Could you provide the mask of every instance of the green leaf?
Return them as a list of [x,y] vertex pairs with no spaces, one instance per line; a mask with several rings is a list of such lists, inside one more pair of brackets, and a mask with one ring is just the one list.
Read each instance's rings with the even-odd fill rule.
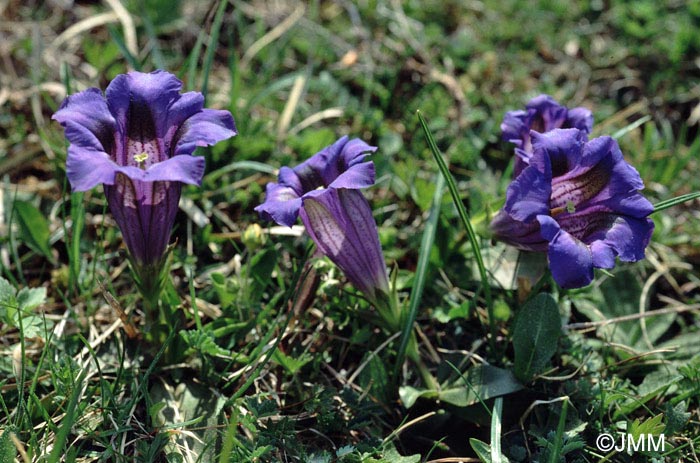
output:
[[521,308],[517,315],[513,332],[513,343],[515,356],[514,365],[515,376],[523,382],[527,382],[546,365],[556,351],[558,339],[561,334],[561,322],[557,304],[550,294],[541,293],[530,300]]
[[302,353],[299,357],[295,357],[289,356],[277,349],[273,354],[272,359],[285,368],[290,374],[295,375],[303,366],[307,364],[313,360],[313,356],[308,353]]
[[676,197],[664,200],[654,205],[654,210],[652,214],[674,206],[700,197],[700,192],[693,192]]
[[664,413],[666,417],[666,423],[664,431],[665,435],[673,436],[679,434],[686,425],[692,413],[687,412],[687,406],[686,402],[680,402],[675,407],[668,403],[666,405]]
[[482,463],[491,463],[491,459],[490,455],[491,453],[490,446],[482,441],[475,438],[470,438],[469,441],[472,448],[477,455],[479,459]]
[[[46,332],[48,327],[45,326],[43,318],[37,315],[31,315],[27,316],[23,316],[21,321],[22,335],[26,338],[47,338]],[[13,325],[20,327],[19,320],[15,320]]]
[[359,382],[364,389],[370,388],[370,394],[382,403],[388,402],[390,393],[388,373],[387,374],[386,365],[375,353],[371,352],[364,357],[363,361],[367,360],[367,355],[371,356],[366,366],[359,375]]
[[394,463],[419,463],[421,460],[421,456],[418,454],[407,456],[401,456],[395,448],[391,447],[384,452],[384,457],[383,461]]
[[7,280],[1,277],[0,278],[0,303],[4,303],[14,299],[17,291],[13,285]]
[[476,403],[515,392],[523,388],[510,371],[488,365],[480,365],[471,368],[461,377],[454,381],[445,385],[438,390],[426,389],[421,390],[408,386],[404,386],[399,389],[399,395],[405,407],[410,408],[420,398],[435,399],[459,407],[467,407]]
[[251,259],[249,269],[249,275],[252,280],[250,288],[250,296],[259,299],[263,291],[272,281],[271,275],[277,263],[278,258],[278,254],[274,248],[267,248],[256,253]]
[[664,432],[665,426],[662,421],[664,415],[661,413],[640,423],[639,419],[635,419],[627,428],[627,432],[636,439],[643,435],[659,435]]
[[162,430],[184,430],[188,432],[177,432],[169,433],[169,438],[164,450],[172,458],[182,457],[182,461],[214,461],[214,453],[220,437],[217,431],[221,414],[225,400],[220,394],[215,394],[208,388],[190,381],[184,381],[176,387],[163,382],[155,381],[148,393],[151,401],[154,405],[149,409],[154,425]]
[[70,288],[78,288],[81,262],[81,258],[80,247],[82,240],[83,231],[85,226],[85,206],[83,200],[84,192],[73,192],[70,197],[72,226],[71,225],[68,249],[69,263],[69,280]]
[[0,436],[0,463],[13,463],[17,454],[17,450],[10,437],[12,433],[12,431],[8,429],[5,429]]
[[181,333],[182,337],[189,347],[186,353],[190,353],[193,351],[206,355],[227,357],[231,355],[231,352],[221,347],[216,343],[212,333],[199,330],[189,330]]
[[50,233],[48,223],[42,213],[30,203],[22,201],[16,201],[14,205],[14,209],[17,215],[18,222],[24,239],[27,245],[37,252],[45,256],[49,261],[53,262],[54,260],[51,250],[49,239]]
[[16,290],[12,284],[7,280],[1,277],[0,278],[0,320],[6,321],[13,318],[18,306],[15,295],[16,295]]
[[502,425],[501,418],[503,406],[503,400],[501,396],[495,399],[493,408],[490,435],[491,445],[490,443],[491,456],[491,460],[496,462],[507,463],[508,459],[502,454],[501,445],[501,435]]
[[33,288],[28,288],[24,287],[18,292],[16,297],[18,305],[23,312],[28,312],[43,304],[46,300],[46,294],[47,292],[45,287]]

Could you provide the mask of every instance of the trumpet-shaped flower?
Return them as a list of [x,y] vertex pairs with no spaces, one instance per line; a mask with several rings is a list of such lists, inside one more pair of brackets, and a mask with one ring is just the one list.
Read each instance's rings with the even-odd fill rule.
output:
[[384,304],[389,287],[385,264],[370,206],[359,189],[373,185],[375,174],[373,163],[364,159],[377,149],[360,140],[344,137],[294,168],[282,167],[279,172],[279,183],[272,182],[267,185],[265,202],[254,209],[265,219],[274,221],[280,225],[291,226],[300,215],[307,231],[321,252],[330,258],[345,274],[348,279],[374,304]]
[[202,94],[197,92],[180,93],[182,82],[164,70],[150,73],[132,72],[117,76],[108,86],[104,96],[98,88],[91,88],[67,97],[53,117],[65,128],[66,137],[70,143],[66,164],[67,176],[74,191],[85,191],[103,183],[109,207],[122,232],[124,240],[136,266],[141,269],[161,266],[178,207],[182,183],[200,185],[204,170],[205,158],[192,156],[196,147],[211,145],[236,135],[234,120],[228,111],[203,109],[204,99]]
[[503,140],[510,142],[516,145],[515,151],[516,155],[514,170],[514,177],[517,177],[528,164],[533,150],[530,130],[542,133],[558,128],[577,128],[588,134],[592,131],[593,119],[591,112],[587,109],[582,107],[570,109],[560,105],[550,96],[542,94],[534,98],[527,103],[525,110],[520,110],[507,112],[501,125],[502,135]]
[[653,210],[653,205],[638,192],[643,188],[643,183],[637,171],[625,161],[616,141],[608,136],[586,141],[586,133],[577,129],[555,129],[544,133],[530,132],[533,151],[527,167],[516,177],[508,188],[505,206],[494,218],[491,225],[495,238],[524,250],[547,251],[551,271],[556,282],[564,288],[575,288],[588,285],[593,280],[593,268],[614,268],[616,257],[628,262],[642,260],[654,228],[653,222],[647,217]]

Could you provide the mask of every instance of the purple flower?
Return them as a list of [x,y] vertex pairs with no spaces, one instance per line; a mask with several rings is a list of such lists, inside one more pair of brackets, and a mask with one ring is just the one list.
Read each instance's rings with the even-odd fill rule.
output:
[[534,98],[527,103],[525,110],[507,112],[501,125],[502,139],[516,145],[515,151],[516,155],[514,170],[514,178],[518,176],[528,164],[533,151],[530,133],[531,130],[541,133],[547,132],[557,128],[577,128],[588,134],[592,131],[593,119],[591,112],[587,109],[580,107],[569,109],[558,104],[551,96],[542,94]]
[[172,74],[160,70],[148,74],[137,72],[119,75],[108,85],[104,96],[98,88],[92,88],[67,97],[53,117],[64,126],[66,137],[70,143],[66,164],[67,176],[74,191],[85,191],[103,183],[109,207],[122,232],[124,240],[135,264],[140,267],[158,266],[163,258],[178,208],[182,183],[200,185],[206,160],[192,155],[196,147],[212,145],[237,134],[233,119],[228,111],[203,109],[204,99],[202,94],[197,92],[180,93],[182,83]]
[[586,286],[593,280],[593,268],[613,268],[617,256],[623,261],[631,262],[643,259],[654,228],[652,220],[647,217],[653,210],[653,205],[638,192],[643,188],[643,183],[637,171],[625,161],[616,141],[608,136],[586,141],[586,133],[577,129],[555,129],[545,133],[531,132],[533,151],[527,167],[516,177],[508,188],[505,206],[494,218],[491,225],[495,238],[524,250],[547,251],[550,268],[555,281],[564,288],[574,288]]
[[265,202],[256,208],[263,218],[274,221],[281,225],[292,226],[300,214],[307,231],[321,252],[330,258],[345,274],[348,279],[374,304],[382,304],[389,291],[389,287],[385,264],[370,206],[359,189],[373,185],[375,174],[373,163],[364,159],[377,149],[360,140],[343,137],[294,168],[282,167],[279,173],[279,183],[272,182],[267,185]]

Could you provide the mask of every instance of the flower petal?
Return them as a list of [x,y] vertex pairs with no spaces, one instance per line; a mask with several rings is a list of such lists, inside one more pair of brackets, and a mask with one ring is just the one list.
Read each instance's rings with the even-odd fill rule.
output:
[[[377,151],[377,147],[368,144],[362,140],[357,138],[347,141],[340,152],[341,164],[348,167],[351,167],[364,161],[365,157]],[[340,139],[347,139],[347,136]]]
[[344,172],[337,176],[335,180],[327,186],[330,188],[336,188],[359,189],[369,187],[375,184],[375,168],[373,162],[368,161],[362,163],[356,164],[350,167]]
[[179,99],[174,100],[168,109],[167,120],[166,124],[169,130],[173,128],[178,128],[187,119],[201,111],[202,111],[204,104],[204,96],[199,92],[190,91],[179,95]]
[[321,186],[328,187],[332,185],[336,188],[363,188],[374,184],[374,167],[372,163],[363,163],[364,158],[377,149],[358,139],[349,140],[346,135],[331,145],[323,149],[293,169],[297,174],[305,192],[311,191]]
[[591,111],[582,107],[577,107],[569,110],[563,128],[576,128],[583,131],[588,134],[591,133],[593,125],[593,117]]
[[541,215],[536,218],[540,223],[542,237],[549,240],[548,259],[553,278],[562,288],[577,288],[587,286],[593,279],[593,256],[589,247],[562,229],[551,216]]
[[187,119],[180,127],[174,137],[175,146],[174,155],[191,155],[198,146],[211,146],[223,140],[233,137],[237,134],[233,118],[228,111],[220,110],[205,109]]
[[352,189],[328,189],[315,191],[305,196],[300,214],[307,231],[321,251],[333,261],[345,273],[346,277],[375,304],[381,293],[388,294],[388,279],[384,259],[379,242],[377,230],[369,204],[360,191]]
[[504,209],[513,219],[523,222],[530,222],[539,214],[549,214],[549,200],[551,189],[551,185],[547,175],[539,171],[536,167],[530,166],[525,169],[510,185],[507,191],[506,201]]
[[502,132],[502,140],[513,143],[517,146],[522,148],[524,136],[529,136],[529,128],[526,123],[528,112],[523,110],[518,110],[514,111],[510,111],[506,113],[500,127]]
[[62,103],[59,110],[51,117],[66,128],[66,137],[70,143],[86,148],[90,148],[110,154],[114,146],[114,138],[117,122],[109,111],[105,100],[100,90],[96,88],[91,88],[67,97]]
[[[534,152],[529,164],[536,167],[543,173],[551,172],[551,177],[559,177],[566,174],[577,165],[580,161],[586,141],[586,134],[578,129],[556,129],[543,133],[531,132],[533,148]],[[549,166],[545,166],[548,162]]]
[[295,223],[302,205],[302,199],[293,188],[276,183],[267,183],[266,192],[266,198],[265,202],[254,209],[266,220],[271,220],[281,225],[290,227]]
[[620,260],[627,262],[635,262],[644,259],[645,255],[645,250],[649,243],[654,229],[654,224],[652,220],[648,218],[634,218],[620,215],[615,217],[607,228],[598,230],[587,239],[592,241],[593,243],[600,242],[614,251],[615,255],[619,256]]
[[110,210],[120,228],[125,243],[132,257],[139,266],[158,264],[166,250],[177,213],[181,189],[180,183],[174,182],[144,182],[132,179],[121,173],[117,173],[113,186],[106,183],[104,187]]
[[83,148],[77,145],[71,145],[68,150],[66,162],[66,175],[71,184],[73,191],[86,191],[91,189],[100,183],[111,184],[114,182],[115,172],[119,168],[110,158],[106,153],[89,149]]
[[118,166],[116,170],[126,175],[133,180],[137,180],[145,182],[166,181],[187,183],[186,184],[200,185],[203,176],[205,165],[205,159],[200,156],[179,155],[162,162],[153,165],[149,168],[145,170],[137,167],[129,166]]
[[528,102],[526,106],[528,113],[528,125],[529,129],[539,132],[546,132],[556,128],[561,128],[566,120],[567,112],[567,108],[558,104],[551,96],[543,94],[534,98]]
[[514,219],[507,213],[501,209],[492,220],[490,224],[490,228],[493,233],[493,238],[513,246],[521,250],[530,251],[546,251],[548,248],[548,242],[541,237],[539,223],[535,220],[528,222],[519,221]]
[[116,76],[110,83],[105,93],[109,109],[118,122],[121,133],[126,134],[128,130],[128,124],[130,119],[136,115],[132,113],[135,109],[148,111],[150,115],[142,117],[152,117],[157,138],[162,138],[167,131],[167,117],[169,106],[179,99],[182,82],[173,75],[162,70],[157,70],[150,73],[143,73],[134,71]]

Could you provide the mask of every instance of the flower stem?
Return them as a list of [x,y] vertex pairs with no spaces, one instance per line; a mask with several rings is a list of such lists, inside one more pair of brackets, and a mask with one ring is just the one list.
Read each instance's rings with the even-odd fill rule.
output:
[[160,296],[168,277],[170,264],[170,254],[168,253],[156,263],[150,264],[140,264],[131,259],[131,265],[132,271],[136,285],[143,298],[142,300],[145,322],[144,331],[146,340],[151,344],[159,346],[164,342],[168,334],[168,328],[172,314],[165,312],[170,310],[161,303]]

